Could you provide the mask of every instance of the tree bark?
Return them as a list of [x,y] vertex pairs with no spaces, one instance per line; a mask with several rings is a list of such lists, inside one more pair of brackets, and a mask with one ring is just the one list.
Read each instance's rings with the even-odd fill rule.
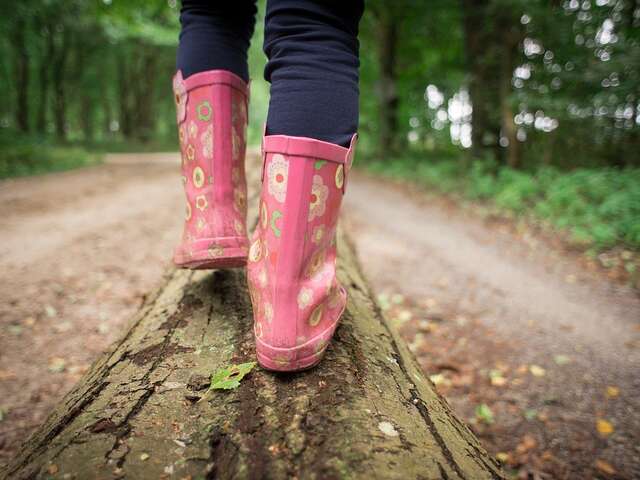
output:
[[89,32],[83,30],[76,32],[76,41],[74,47],[75,52],[74,79],[74,88],[85,92],[79,100],[79,121],[84,141],[91,142],[94,138],[94,100],[89,92],[91,92],[93,85],[90,85],[90,78],[86,73],[87,65],[90,64],[88,57],[92,49],[97,47],[89,42]]
[[[135,104],[137,107],[135,114],[135,137],[142,142],[147,142],[152,139],[155,128],[154,102],[155,96],[155,83],[139,82],[132,84],[129,82],[130,86],[135,96]],[[139,61],[139,72],[136,78],[155,78],[157,74],[157,53],[150,48],[144,45],[140,45],[139,49],[141,53]]]
[[54,26],[50,11],[46,10],[37,15],[35,19],[36,26],[42,37],[42,41],[40,45],[38,72],[38,88],[39,92],[38,101],[38,107],[36,115],[36,131],[41,135],[47,134],[47,117],[49,110],[50,70],[51,61],[55,56],[55,46],[53,42],[53,30]]
[[130,98],[132,89],[131,85],[132,77],[130,70],[127,66],[127,51],[119,51],[117,59],[118,85],[119,111],[119,121],[120,131],[124,138],[129,139],[133,136],[133,117]]
[[62,141],[66,140],[66,124],[67,120],[66,115],[67,108],[66,101],[66,94],[65,73],[69,52],[70,34],[69,27],[65,25],[60,35],[61,36],[59,49],[57,49],[58,53],[53,65],[54,106],[54,118],[55,130],[58,140]]
[[517,126],[514,119],[514,113],[511,96],[512,92],[512,82],[515,65],[515,58],[517,54],[517,49],[520,39],[511,22],[507,21],[500,27],[500,31],[503,37],[501,58],[500,87],[501,134],[507,139],[508,144],[506,147],[506,163],[512,168],[519,168],[521,165],[521,152],[520,143],[517,138]]
[[380,126],[379,139],[380,153],[383,158],[397,147],[398,137],[398,112],[399,98],[397,88],[396,58],[398,39],[398,23],[388,9],[381,12],[378,18],[378,30],[379,34],[378,45],[378,61],[380,73],[379,85],[380,99]]
[[20,17],[15,22],[11,37],[12,48],[15,55],[14,60],[14,64],[17,101],[16,100],[15,112],[16,126],[19,131],[26,132],[30,131],[29,118],[29,107],[28,98],[30,74],[29,63],[29,57],[26,45],[26,21]]
[[47,117],[49,102],[49,78],[50,62],[55,54],[55,48],[53,40],[53,25],[43,19],[39,19],[40,26],[44,40],[43,56],[40,58],[39,73],[39,84],[40,96],[39,100],[40,106],[38,110],[36,121],[36,126],[37,132],[43,135],[46,134],[47,126]]
[[485,156],[488,151],[493,151],[499,156],[499,146],[500,124],[499,115],[493,115],[494,111],[498,112],[499,102],[499,64],[494,53],[495,43],[491,26],[492,19],[488,12],[490,6],[488,0],[461,0],[465,55],[468,74],[469,95],[472,103],[472,154],[476,157],[481,158]]
[[349,303],[340,325],[321,365],[308,371],[294,374],[274,374],[255,368],[236,390],[213,392],[200,401],[211,373],[229,365],[254,360],[251,308],[242,270],[205,272],[169,271],[163,286],[147,300],[120,341],[96,363],[35,434],[24,445],[17,459],[0,476],[4,479],[73,478],[110,479],[116,478],[317,479],[350,478],[385,479],[503,479],[499,468],[422,373],[401,340],[381,314],[355,260],[354,251],[343,232],[339,232],[339,276],[349,293]]

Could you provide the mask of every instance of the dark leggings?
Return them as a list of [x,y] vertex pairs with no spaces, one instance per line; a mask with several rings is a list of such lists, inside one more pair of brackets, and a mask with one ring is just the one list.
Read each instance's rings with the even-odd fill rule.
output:
[[[267,123],[267,133],[309,137],[347,146],[358,125],[358,24],[364,8],[364,0],[267,0],[264,42],[264,51],[268,58],[264,74],[266,80],[271,83],[271,93]],[[247,81],[249,77],[247,61],[247,52],[254,27],[256,10],[255,0],[183,0],[180,18],[182,28],[177,58],[177,68],[181,70],[185,78],[195,73],[216,69],[229,70]]]

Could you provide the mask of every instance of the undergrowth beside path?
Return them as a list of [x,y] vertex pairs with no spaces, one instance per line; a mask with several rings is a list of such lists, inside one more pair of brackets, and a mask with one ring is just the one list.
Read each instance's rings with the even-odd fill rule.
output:
[[[478,161],[468,164],[456,158],[436,160],[411,156],[379,160],[364,160],[364,168],[373,173],[401,180],[406,180],[423,187],[464,200],[483,203],[499,215],[517,219],[525,218],[546,229],[562,232],[570,244],[583,250],[591,257],[602,256],[604,267],[609,267],[606,262],[620,262],[631,278],[637,277],[637,272],[640,248],[640,168],[580,168],[565,172],[547,165],[527,172],[506,167],[497,167],[495,163]],[[604,254],[614,249],[620,253],[615,260]]]

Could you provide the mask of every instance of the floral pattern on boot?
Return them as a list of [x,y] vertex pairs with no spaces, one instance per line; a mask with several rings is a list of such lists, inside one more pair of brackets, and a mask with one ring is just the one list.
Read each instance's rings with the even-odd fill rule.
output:
[[215,70],[195,74],[184,80],[180,71],[176,73],[173,82],[176,106],[181,156],[182,180],[187,200],[185,223],[181,242],[174,253],[174,262],[180,267],[193,269],[239,267],[245,265],[248,248],[248,240],[246,236],[246,186],[244,161],[246,146],[248,87],[244,81],[229,71]]

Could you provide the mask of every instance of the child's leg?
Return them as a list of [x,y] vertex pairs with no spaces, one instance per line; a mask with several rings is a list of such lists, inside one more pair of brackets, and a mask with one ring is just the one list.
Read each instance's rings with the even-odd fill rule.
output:
[[313,138],[347,146],[358,127],[358,71],[359,63],[358,24],[364,8],[363,0],[268,0],[265,23],[264,50],[269,59],[264,76],[271,84],[271,94],[267,124],[267,131],[269,135],[281,134]]
[[357,30],[363,2],[354,0],[268,0],[264,48],[269,58],[265,76],[272,84],[266,135],[263,140],[264,163],[259,225],[254,233],[248,259],[248,278],[254,312],[257,358],[266,369],[290,371],[307,368],[319,362],[337,326],[346,304],[346,291],[335,278],[337,256],[335,234],[339,211],[353,155],[358,118],[358,51]]
[[247,52],[254,29],[256,9],[255,0],[214,1],[210,0],[183,0],[180,14],[181,30],[177,58],[177,69],[182,71],[182,75],[186,78],[195,73],[210,70],[225,70],[233,72],[247,82],[249,78],[247,62]]
[[246,184],[244,171],[245,135],[247,120],[248,84],[247,51],[254,24],[255,0],[234,0],[230,2],[214,0],[184,0],[181,12],[182,29],[177,58],[178,71],[174,78],[174,89],[177,111],[177,119],[182,157],[182,179],[186,195],[186,215],[182,240],[175,251],[174,262],[185,269],[239,267],[246,263],[248,240],[246,234]]

